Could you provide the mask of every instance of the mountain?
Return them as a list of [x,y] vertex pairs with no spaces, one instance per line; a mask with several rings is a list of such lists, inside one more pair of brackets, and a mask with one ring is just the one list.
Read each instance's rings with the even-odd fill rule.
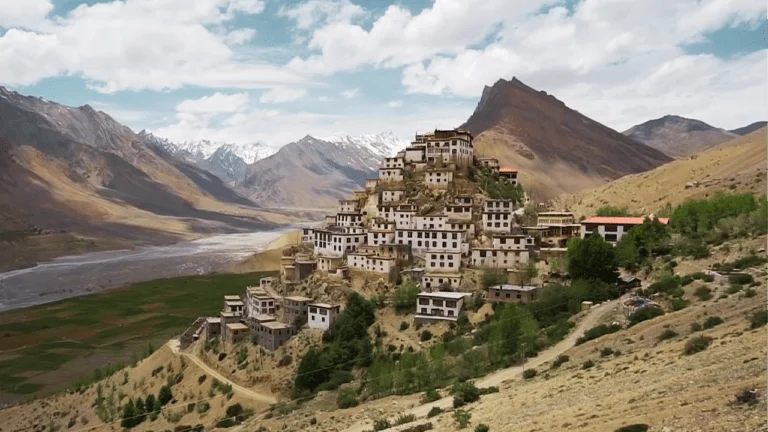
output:
[[248,197],[259,204],[266,206],[306,207],[314,208],[335,206],[336,200],[347,197],[350,193],[363,187],[366,178],[375,177],[376,171],[384,157],[393,155],[408,144],[391,133],[355,137],[332,137],[321,139],[307,135],[303,138],[280,149],[276,154],[260,160],[250,166],[249,173],[241,188],[248,191]]
[[730,193],[752,192],[757,195],[766,195],[766,167],[768,160],[765,149],[765,144],[768,137],[768,128],[763,128],[747,135],[724,143],[689,158],[680,159],[644,173],[627,176],[598,188],[560,197],[557,201],[558,208],[568,208],[580,215],[591,216],[595,214],[597,209],[608,204],[618,207],[625,207],[631,212],[647,214],[656,212],[668,203],[674,206],[686,200],[710,196],[719,191]]
[[753,123],[746,126],[728,131],[741,136],[747,135],[755,131],[768,126],[768,121],[758,121]]
[[737,134],[714,127],[701,121],[673,115],[667,115],[660,118],[648,121],[629,129],[623,133],[632,138],[675,158],[687,157],[735,138]]
[[460,128],[470,131],[474,136],[475,154],[480,157],[493,157],[498,159],[503,166],[510,166],[520,170],[523,184],[530,189],[536,200],[541,201],[553,198],[563,192],[575,192],[582,189],[592,188],[626,175],[646,171],[673,160],[665,154],[603,125],[569,108],[562,102],[543,91],[536,91],[513,77],[510,81],[500,80],[490,87],[485,87],[480,100],[473,114]]
[[34,226],[44,229],[75,231],[83,234],[154,241],[186,238],[202,231],[257,229],[272,225],[261,220],[253,203],[235,192],[211,173],[178,159],[145,136],[138,135],[106,114],[87,105],[75,108],[20,94],[0,87],[0,209],[0,231]]

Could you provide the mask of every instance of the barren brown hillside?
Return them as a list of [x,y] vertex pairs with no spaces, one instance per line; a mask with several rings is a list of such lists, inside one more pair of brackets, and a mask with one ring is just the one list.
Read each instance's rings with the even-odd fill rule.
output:
[[701,121],[672,115],[668,115],[661,118],[648,121],[627,130],[624,134],[657,149],[670,156],[677,158],[682,158],[696,154],[738,137],[738,134],[714,127]]
[[563,192],[573,193],[582,189],[594,187],[626,175],[647,171],[672,160],[668,156],[599,123],[569,108],[562,102],[542,91],[536,91],[514,78],[510,81],[499,80],[491,87],[486,87],[475,111],[461,128],[469,130],[475,137],[475,151],[478,156],[499,158],[500,164],[520,169],[523,185],[532,190],[535,199],[541,201],[553,198]]
[[558,198],[555,205],[559,208],[568,208],[580,215],[591,216],[599,208],[606,205],[625,207],[631,212],[648,213],[657,211],[667,203],[677,205],[688,199],[706,197],[718,191],[741,192],[752,192],[759,195],[766,195],[766,166],[768,162],[766,154],[767,128],[763,128],[750,134],[728,142],[695,156],[673,162],[645,173],[628,176],[598,188],[571,195],[565,195]]

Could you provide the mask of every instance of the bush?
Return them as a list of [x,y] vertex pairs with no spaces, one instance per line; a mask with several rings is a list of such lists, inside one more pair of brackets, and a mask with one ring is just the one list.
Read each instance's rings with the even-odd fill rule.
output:
[[682,286],[686,286],[693,282],[694,279],[692,275],[684,275],[680,280],[680,285]]
[[416,300],[420,291],[419,287],[411,281],[407,281],[395,289],[393,296],[393,302],[395,309],[399,312],[406,312],[416,308]]
[[582,369],[589,369],[595,366],[595,362],[591,360],[586,360],[582,365]]
[[734,284],[745,285],[752,283],[754,280],[753,276],[749,274],[733,274],[728,277],[730,283]]
[[506,284],[508,281],[508,276],[506,271],[502,271],[497,269],[488,269],[483,272],[482,279],[483,288],[487,290],[491,286]]
[[768,324],[768,311],[762,310],[753,314],[750,319],[750,328],[753,329],[759,328]]
[[768,258],[762,256],[752,255],[750,256],[744,257],[736,260],[732,262],[720,264],[721,263],[715,263],[713,266],[715,270],[727,272],[733,271],[737,269],[743,270],[748,268],[755,267],[768,262]]
[[216,428],[227,428],[232,427],[237,425],[237,423],[236,419],[229,417],[227,417],[216,422]]
[[689,339],[685,346],[684,351],[684,355],[692,355],[705,350],[709,347],[713,340],[713,338],[706,336],[701,335]]
[[423,342],[425,342],[431,340],[433,336],[431,332],[431,331],[424,329],[426,330],[423,330],[420,336],[420,340]]
[[601,324],[586,331],[583,336],[579,337],[576,342],[576,346],[582,344],[588,341],[596,339],[604,335],[614,333],[622,329],[622,325],[612,324],[610,326],[603,324]]
[[664,315],[664,311],[659,307],[652,306],[648,306],[637,310],[629,316],[629,327],[633,326],[641,322],[652,319],[656,317]]
[[457,408],[476,401],[480,399],[481,392],[475,385],[474,383],[468,382],[454,384],[450,392],[454,395],[453,403],[453,407]]
[[342,409],[357,406],[358,402],[355,391],[351,389],[343,389],[339,391],[337,398],[337,406]]
[[410,326],[410,324],[408,322],[404,321],[402,321],[399,328],[400,331],[404,331],[408,329]]
[[715,327],[723,323],[723,319],[718,316],[709,316],[711,317],[707,317],[703,324],[703,328],[706,329],[710,329]]
[[441,408],[437,407],[432,407],[428,413],[426,418],[430,418],[438,415],[442,413],[443,411]]
[[748,288],[748,289],[744,291],[743,296],[746,298],[751,298],[756,296],[757,294],[756,290],[752,289],[753,288]]
[[489,432],[490,429],[489,426],[488,426],[484,424],[480,424],[476,426],[475,431],[476,432]]
[[390,422],[385,418],[381,418],[383,419],[378,419],[374,420],[373,427],[373,431],[375,432],[387,429],[391,427],[392,426]]
[[702,330],[702,325],[697,322],[693,322],[690,326],[691,332],[697,332]]
[[428,403],[436,401],[442,398],[439,392],[435,389],[430,389],[426,391],[422,397],[422,403]]
[[293,359],[291,355],[287,354],[286,354],[279,360],[278,365],[279,367],[283,367],[288,366],[292,363]]
[[454,421],[458,429],[462,429],[468,426],[471,418],[471,414],[463,410],[459,409],[454,412]]
[[633,425],[629,425],[621,427],[615,430],[615,432],[647,432],[649,428],[650,427],[646,424],[631,424]]
[[568,355],[560,355],[553,361],[552,365],[552,369],[554,369],[558,368],[563,364],[569,361],[570,359]]
[[727,290],[726,291],[727,294],[735,294],[739,292],[743,289],[743,286],[738,284],[731,284]]
[[705,301],[712,299],[712,292],[710,288],[705,286],[700,286],[702,287],[697,288],[695,292],[694,293],[700,300]]
[[605,347],[601,349],[600,353],[601,357],[607,357],[615,353],[615,352],[612,348],[608,347]]
[[672,311],[677,311],[681,310],[685,308],[689,305],[688,301],[682,298],[676,297],[675,297],[670,300],[670,304]]
[[667,275],[662,276],[658,281],[651,284],[648,288],[649,293],[653,294],[658,293],[671,294],[676,288],[681,287],[682,281],[679,277],[669,274],[665,274]]
[[404,424],[412,422],[416,420],[416,416],[413,414],[402,414],[396,418],[394,424],[393,422],[393,426],[401,425]]
[[537,370],[535,369],[525,369],[523,372],[523,378],[526,379],[530,379],[534,378],[537,374]]
[[208,402],[204,401],[201,401],[196,404],[196,409],[197,413],[201,414],[207,412],[210,408],[210,406]]
[[667,328],[669,329],[665,329],[658,337],[658,340],[661,341],[672,339],[678,336],[679,334],[675,331],[672,329]]
[[713,274],[706,274],[702,280],[705,282],[712,282],[716,279],[715,278]]

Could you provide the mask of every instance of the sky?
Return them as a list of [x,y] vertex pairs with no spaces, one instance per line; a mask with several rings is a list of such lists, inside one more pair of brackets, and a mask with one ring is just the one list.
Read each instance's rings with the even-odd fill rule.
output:
[[393,132],[406,140],[418,131],[459,126],[471,115],[485,86],[514,76],[534,88],[545,90],[578,111],[619,131],[665,114],[685,115],[728,130],[768,118],[767,95],[766,0],[135,0],[0,0],[0,84],[17,91],[73,106],[89,104],[137,131],[145,128],[174,141],[205,139],[226,142],[260,142],[275,148],[310,134],[316,136]]

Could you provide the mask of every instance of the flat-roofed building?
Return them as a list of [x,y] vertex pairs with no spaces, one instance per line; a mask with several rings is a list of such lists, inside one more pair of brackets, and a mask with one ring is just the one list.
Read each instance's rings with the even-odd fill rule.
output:
[[296,327],[300,327],[306,323],[308,319],[308,306],[312,301],[312,299],[301,296],[288,296],[283,298],[284,308],[284,320],[288,323],[293,325]]
[[539,288],[535,286],[525,285],[518,285],[504,284],[489,287],[487,297],[488,301],[493,302],[518,303],[529,303],[535,300],[538,296],[539,292]]
[[[645,218],[641,217],[592,217],[581,222],[581,238],[591,235],[594,232],[598,233],[605,241],[614,245],[619,242],[624,235],[631,229],[636,226],[643,224]],[[658,218],[659,222],[665,225],[669,223],[669,218]]]
[[421,162],[425,161],[425,147],[409,147],[405,149],[405,162]]
[[398,244],[405,244],[410,245],[411,249],[417,252],[428,251],[462,252],[464,249],[464,232],[452,230],[435,230],[397,229],[395,240]]
[[244,308],[244,304],[241,300],[240,297],[235,295],[236,296],[225,296],[224,307],[224,312],[231,312],[237,314],[241,316],[243,315]]
[[552,248],[565,248],[569,238],[580,237],[582,225],[576,222],[575,217],[572,212],[554,212],[539,212],[537,219],[537,225],[530,227],[522,227],[527,234],[536,236],[539,240],[541,247]]
[[387,274],[393,269],[397,268],[397,260],[393,257],[381,257],[372,252],[353,252],[348,254],[347,261],[350,268],[372,272]]
[[355,199],[342,199],[338,201],[338,205],[337,212],[342,213],[357,213],[360,209],[360,202]]
[[258,331],[258,327],[263,323],[277,320],[275,316],[271,315],[264,314],[262,315],[258,315],[252,316],[247,318],[246,322],[250,330],[251,335],[256,336]]
[[453,170],[449,169],[429,169],[425,172],[424,183],[428,188],[437,189],[448,189],[449,185],[453,180]]
[[383,162],[382,165],[383,168],[404,168],[405,164],[405,158],[396,156],[394,157],[386,157]]
[[277,277],[264,277],[259,280],[259,287],[265,290],[272,287],[275,282],[277,281]]
[[514,201],[510,200],[502,199],[488,199],[483,202],[483,212],[495,212],[510,213],[515,210]]
[[449,220],[446,225],[446,228],[450,230],[463,231],[465,235],[465,239],[471,239],[475,238],[475,232],[476,228],[474,222],[470,220]]
[[[242,315],[233,312],[221,311],[219,315],[220,322],[222,326],[227,325],[225,324],[240,322]],[[223,331],[223,326],[222,328]]]
[[447,217],[451,219],[466,220],[471,220],[472,216],[472,204],[447,204],[445,207],[445,213]]
[[379,183],[394,182],[398,182],[403,181],[403,168],[379,168]]
[[343,257],[347,252],[351,252],[361,245],[365,243],[367,235],[367,230],[361,227],[339,227],[331,229],[320,229],[315,231],[315,253],[327,257]]
[[576,223],[575,215],[571,212],[565,211],[550,211],[546,212],[539,212],[537,215],[537,226],[557,225],[561,225],[572,224]]
[[472,248],[471,253],[470,262],[473,267],[480,268],[499,268],[508,269],[517,267],[528,262],[530,258],[530,253],[528,249],[516,250],[489,248]]
[[440,289],[444,287],[447,287],[451,289],[459,289],[463,278],[461,274],[457,272],[458,273],[425,273],[421,279],[422,287],[426,290]]
[[301,239],[302,243],[306,243],[313,244],[314,242],[314,229],[312,228],[303,228],[302,231],[302,237]]
[[317,270],[328,273],[336,273],[339,268],[343,267],[344,263],[344,258],[341,256],[326,256],[320,255],[317,257],[318,265]]
[[246,338],[249,334],[249,327],[239,322],[229,323],[223,326],[222,331],[222,340],[227,343],[232,344],[237,343]]
[[467,205],[471,206],[474,205],[474,197],[470,195],[456,195],[453,200],[453,204],[460,205]]
[[521,234],[504,234],[502,235],[495,235],[492,240],[493,248],[499,249],[516,250],[532,249],[535,245],[534,238],[530,236]]
[[384,244],[393,243],[395,236],[395,230],[379,231],[374,231],[372,230],[367,233],[367,244],[373,246]]
[[444,215],[428,215],[426,216],[415,216],[415,228],[423,230],[441,230],[446,229],[446,225],[448,218]]
[[308,326],[311,328],[329,330],[340,312],[340,305],[332,305],[324,303],[313,303],[308,306],[309,310]]
[[417,310],[415,318],[417,322],[439,320],[456,321],[463,312],[464,300],[470,293],[437,291],[438,292],[423,292],[418,294],[416,302]]
[[380,179],[377,178],[373,179],[366,179],[365,186],[365,188],[367,192],[371,192],[376,189],[379,184],[379,180]]
[[461,252],[437,252],[427,251],[425,258],[426,263],[425,270],[429,273],[457,273],[461,265]]
[[258,345],[271,352],[276,350],[282,346],[292,337],[297,334],[297,330],[291,325],[276,321],[262,323],[258,328],[256,337]]
[[399,202],[402,198],[405,192],[402,190],[382,190],[381,193],[380,203],[394,203]]
[[336,225],[340,227],[362,227],[364,222],[364,214],[357,212],[345,213],[339,212],[336,216]]
[[482,158],[477,158],[477,165],[489,168],[498,170],[499,166],[499,161],[495,158],[484,157]]
[[415,227],[415,217],[417,213],[417,209],[410,206],[399,206],[394,213],[394,217],[396,225],[396,229],[407,229]]
[[508,167],[499,168],[499,178],[502,180],[514,185],[518,185],[518,170]]
[[248,317],[252,317],[258,315],[275,315],[276,309],[275,298],[268,294],[265,290],[260,287],[246,287],[246,312]]
[[472,136],[468,131],[454,130],[436,130],[432,133],[423,135],[423,140],[426,146],[426,161],[431,164],[442,163],[452,163],[459,167],[467,167],[473,165],[474,154],[472,142]]
[[377,217],[389,222],[396,222],[395,216],[395,212],[397,208],[397,205],[393,203],[389,204],[381,204],[377,205]]
[[211,338],[219,336],[221,333],[221,317],[207,317],[205,321],[205,338]]
[[493,211],[489,212],[485,211],[482,214],[481,221],[484,232],[491,233],[510,233],[513,225],[514,218],[512,212],[503,212]]

